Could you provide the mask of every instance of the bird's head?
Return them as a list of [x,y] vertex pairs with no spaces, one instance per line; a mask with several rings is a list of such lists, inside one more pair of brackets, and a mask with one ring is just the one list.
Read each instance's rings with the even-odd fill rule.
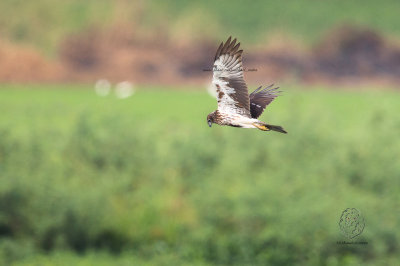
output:
[[214,124],[214,118],[215,112],[211,112],[213,113],[208,114],[207,118],[207,122],[210,128],[212,125],[213,122]]

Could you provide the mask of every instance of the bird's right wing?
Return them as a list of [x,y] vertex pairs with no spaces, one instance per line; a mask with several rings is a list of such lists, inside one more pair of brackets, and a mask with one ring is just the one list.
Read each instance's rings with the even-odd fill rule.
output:
[[218,104],[218,110],[228,113],[244,115],[250,117],[250,104],[247,86],[243,78],[242,55],[243,50],[239,50],[240,43],[236,44],[236,38],[232,42],[230,36],[225,44],[221,43],[216,53],[213,69],[213,84],[216,88]]

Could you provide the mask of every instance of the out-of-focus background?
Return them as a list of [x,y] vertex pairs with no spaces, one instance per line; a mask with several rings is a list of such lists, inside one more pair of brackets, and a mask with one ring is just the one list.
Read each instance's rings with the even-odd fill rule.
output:
[[[2,0],[0,4],[0,265],[7,265],[292,265],[399,265],[400,231],[400,140],[400,104],[400,1],[393,1],[203,1],[173,1],[75,0],[63,1],[41,0],[32,1]],[[245,73],[250,92],[260,85],[278,84],[285,92],[267,108],[261,119],[270,123],[282,125],[290,134],[212,126],[208,128],[205,116],[216,108],[216,102],[208,88],[212,73],[208,71],[219,43],[232,35],[242,43],[244,68],[254,69]],[[349,240],[340,232],[339,219],[345,208],[357,208],[365,219],[365,228],[361,235]]]

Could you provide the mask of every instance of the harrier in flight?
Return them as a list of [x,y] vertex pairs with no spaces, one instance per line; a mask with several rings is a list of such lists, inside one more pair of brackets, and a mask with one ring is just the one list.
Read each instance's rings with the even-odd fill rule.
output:
[[242,56],[243,50],[239,50],[240,43],[236,44],[236,38],[232,42],[230,36],[225,43],[221,43],[216,53],[213,68],[213,78],[212,83],[217,93],[218,109],[207,116],[207,121],[210,128],[214,122],[215,124],[244,128],[257,128],[263,131],[275,131],[283,133],[287,133],[281,126],[271,125],[265,123],[257,119],[263,112],[267,105],[273,101],[278,95],[279,91],[271,85],[263,89],[260,87],[254,91],[249,96],[247,87],[243,77]]

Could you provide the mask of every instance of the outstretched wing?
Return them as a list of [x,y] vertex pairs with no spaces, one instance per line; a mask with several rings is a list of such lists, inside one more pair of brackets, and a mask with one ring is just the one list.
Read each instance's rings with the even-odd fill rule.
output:
[[251,93],[249,97],[250,99],[250,109],[251,117],[254,118],[258,118],[263,112],[267,105],[271,103],[279,94],[282,91],[278,91],[279,87],[273,88],[273,84],[261,90],[261,86]]
[[232,42],[230,36],[225,44],[221,43],[215,55],[213,70],[213,85],[216,87],[218,104],[218,110],[222,112],[244,115],[250,117],[250,103],[247,86],[243,78],[242,55],[243,50],[239,50],[240,43],[236,44],[236,38]]

